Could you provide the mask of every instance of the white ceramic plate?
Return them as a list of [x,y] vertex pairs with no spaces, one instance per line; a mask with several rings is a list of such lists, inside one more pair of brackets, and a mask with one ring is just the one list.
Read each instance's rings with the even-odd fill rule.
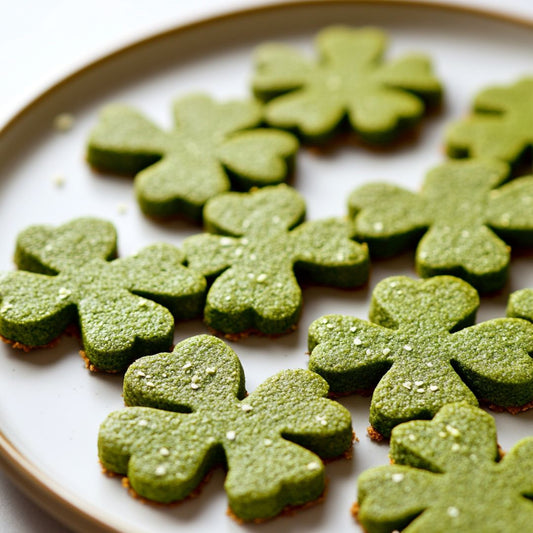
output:
[[[509,83],[524,74],[533,72],[533,27],[455,8],[373,2],[305,2],[237,13],[173,30],[119,51],[83,69],[56,85],[19,113],[0,133],[0,228],[0,269],[11,269],[14,241],[18,232],[32,223],[58,224],[85,213],[111,219],[119,229],[120,254],[126,256],[154,241],[164,240],[177,244],[200,229],[180,221],[161,225],[143,217],[135,204],[130,179],[94,174],[84,162],[84,142],[100,107],[110,101],[122,101],[136,106],[163,126],[171,126],[170,103],[175,96],[202,89],[221,99],[247,96],[253,47],[266,40],[279,40],[312,52],[311,40],[316,30],[328,24],[380,25],[391,33],[390,56],[417,49],[433,56],[436,70],[446,85],[446,104],[442,114],[425,121],[418,141],[390,152],[372,152],[350,146],[324,156],[302,149],[294,185],[306,196],[309,219],[344,214],[348,192],[368,180],[387,179],[416,190],[426,170],[443,160],[441,142],[444,124],[467,112],[472,95],[486,84]],[[222,470],[217,471],[198,498],[173,507],[146,506],[130,497],[119,481],[101,474],[96,451],[97,428],[109,412],[122,407],[121,376],[90,375],[78,354],[78,340],[63,338],[57,348],[25,354],[0,345],[0,459],[4,467],[34,499],[70,526],[79,530],[166,531],[254,531],[358,531],[350,514],[358,474],[369,467],[386,463],[388,447],[371,442],[367,436],[369,398],[351,397],[340,400],[350,409],[358,438],[351,463],[343,460],[328,464],[329,487],[325,504],[258,526],[240,526],[227,517]],[[382,277],[402,273],[413,275],[411,254],[374,265],[369,286],[357,292],[307,288],[304,292],[304,311],[297,332],[277,339],[251,338],[232,345],[243,361],[249,391],[280,369],[306,367],[306,330],[311,321],[325,313],[338,312],[366,318],[371,290]],[[509,286],[502,293],[482,301],[479,319],[503,316],[508,291],[533,285],[532,258],[514,258]],[[533,411],[516,417],[506,414],[496,415],[501,445],[505,448],[532,432]],[[52,129],[53,117],[65,111],[75,114],[75,127],[66,134]],[[177,325],[176,340],[207,331],[200,321]],[[65,185],[60,189],[53,183],[56,176],[65,176]],[[119,213],[121,204],[127,205],[127,213]]]

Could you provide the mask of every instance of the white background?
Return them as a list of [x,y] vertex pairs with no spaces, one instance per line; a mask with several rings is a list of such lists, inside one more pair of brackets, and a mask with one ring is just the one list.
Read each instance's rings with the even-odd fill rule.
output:
[[[140,0],[93,0],[89,2],[66,0],[19,0],[11,3],[4,0],[0,25],[0,64],[3,75],[0,85],[0,125],[4,124],[17,110],[43,90],[76,68],[118,47],[155,32],[196,19],[237,9],[270,3],[263,0],[152,0],[148,2]],[[68,530],[44,513],[28,499],[0,472],[0,530],[5,533],[18,532],[64,533]],[[533,20],[533,4],[528,0],[472,0],[466,1],[450,0],[449,3],[481,7]]]

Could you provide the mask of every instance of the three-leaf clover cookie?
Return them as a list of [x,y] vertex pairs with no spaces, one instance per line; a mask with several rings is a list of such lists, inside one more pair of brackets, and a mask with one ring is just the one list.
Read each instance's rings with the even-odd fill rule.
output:
[[358,478],[358,505],[357,519],[368,533],[379,533],[387,531],[400,530],[406,533],[478,533],[510,533],[530,531],[533,523],[533,436],[522,439],[500,460],[494,419],[482,410],[465,404],[450,404],[442,408],[432,421],[412,421],[396,427],[392,432],[390,458],[395,464],[369,469]]
[[286,132],[260,128],[262,113],[261,105],[253,101],[232,101],[218,104],[206,95],[192,94],[174,102],[174,130],[163,131],[133,108],[120,104],[112,104],[104,108],[88,142],[87,159],[92,166],[100,170],[135,176],[134,186],[138,202],[143,212],[151,216],[164,217],[180,214],[200,221],[203,206],[208,199],[234,187],[247,190],[251,187],[276,184],[285,180],[292,168],[298,143],[295,137]]
[[393,427],[407,420],[432,417],[446,403],[462,401],[477,405],[479,399],[507,408],[524,406],[533,400],[533,324],[517,318],[500,318],[473,325],[479,302],[477,292],[463,280],[449,276],[439,276],[423,281],[399,276],[387,278],[379,283],[373,292],[368,321],[351,316],[327,315],[314,321],[309,328],[310,369],[325,377],[333,393],[346,393],[375,388],[370,406],[370,423],[379,433],[388,437]]
[[285,507],[303,504],[317,499],[324,491],[324,467],[320,459],[340,456],[350,448],[352,441],[350,413],[339,404],[326,398],[328,387],[324,380],[306,369],[285,370],[268,379],[252,393],[246,397],[243,369],[235,353],[221,339],[201,334],[179,343],[172,353],[164,353],[139,359],[130,366],[124,378],[124,398],[128,408],[110,414],[100,427],[98,443],[100,460],[107,470],[127,475],[131,487],[140,495],[148,499],[165,503],[186,498],[213,467],[223,465],[227,470],[225,485],[231,511],[240,519],[249,520],[268,518],[280,513]]
[[448,129],[446,135],[446,146],[448,154],[452,157],[487,157],[496,158],[514,164],[520,162],[533,148],[533,78],[525,78],[509,86],[497,86],[488,88],[480,92],[474,100],[472,115],[451,125]]
[[494,160],[450,161],[431,170],[427,175],[420,193],[415,193],[390,184],[378,183],[367,184],[353,191],[349,198],[349,211],[355,222],[357,238],[368,243],[371,255],[386,257],[417,244],[416,267],[418,274],[423,277],[445,274],[455,275],[466,280],[481,292],[493,291],[501,288],[507,280],[510,260],[509,244],[533,248],[533,176],[522,177],[505,184],[509,168],[505,163]]
[[91,364],[99,370],[118,371],[124,369],[134,358],[167,349],[173,344],[174,318],[183,319],[200,315],[205,297],[206,281],[200,274],[184,267],[184,254],[172,245],[160,243],[149,246],[130,257],[112,260],[116,255],[116,235],[114,227],[108,222],[92,218],[79,218],[56,228],[42,225],[29,227],[18,235],[15,260],[20,270],[3,274],[0,280],[0,335],[16,346],[37,347],[46,345],[58,337],[71,324],[79,324],[85,354]]
[[356,29],[340,26],[333,26],[323,30],[317,35],[316,44],[319,55],[318,61],[311,61],[289,46],[278,44],[265,44],[256,51],[256,69],[252,82],[253,91],[257,97],[268,100],[265,110],[266,120],[271,126],[297,131],[304,139],[318,141],[328,138],[346,121],[363,140],[374,143],[383,143],[391,141],[401,132],[419,121],[424,114],[426,105],[436,105],[440,100],[442,91],[440,82],[433,75],[429,58],[419,54],[411,54],[387,63],[382,60],[386,42],[386,36],[383,31],[371,27]]
[[209,201],[204,209],[204,222],[210,234],[195,235],[185,240],[183,247],[189,267],[198,271],[209,279],[216,278],[208,292],[204,314],[205,322],[215,330],[230,334],[257,331],[267,334],[284,333],[293,327],[298,319],[302,304],[302,295],[298,280],[339,287],[353,287],[361,285],[367,280],[369,267],[367,247],[352,240],[353,228],[349,221],[341,219],[330,219],[301,223],[305,214],[305,203],[297,191],[283,184],[247,193],[227,193]]

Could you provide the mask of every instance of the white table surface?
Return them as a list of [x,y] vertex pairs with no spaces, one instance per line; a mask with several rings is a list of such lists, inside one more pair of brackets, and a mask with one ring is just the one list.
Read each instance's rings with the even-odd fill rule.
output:
[[[271,3],[279,0],[182,0],[152,0],[148,2],[141,0],[93,0],[89,2],[74,2],[70,0],[19,0],[5,3],[0,20],[0,63],[3,74],[0,86],[0,127],[21,107],[48,86],[85,63],[137,38],[199,18],[236,9]],[[4,474],[0,471],[0,530],[4,533],[65,533],[69,531],[19,491]],[[451,3],[484,8],[533,20],[533,3],[529,0],[447,0]]]

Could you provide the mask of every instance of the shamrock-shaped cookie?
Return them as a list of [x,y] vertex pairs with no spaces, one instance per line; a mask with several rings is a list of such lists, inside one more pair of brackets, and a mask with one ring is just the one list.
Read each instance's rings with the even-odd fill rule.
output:
[[111,223],[93,218],[78,218],[57,228],[46,226],[30,226],[18,236],[15,258],[19,271],[4,273],[0,280],[0,335],[16,346],[26,348],[46,345],[58,337],[69,324],[79,324],[85,354],[91,364],[98,369],[108,371],[122,371],[134,358],[168,348],[172,345],[175,318],[190,318],[200,314],[204,302],[206,283],[201,275],[183,266],[184,257],[180,250],[170,245],[161,243],[146,247],[132,257],[110,261],[116,254],[116,233]]
[[127,475],[131,487],[143,497],[165,503],[183,499],[190,494],[210,470],[219,464],[228,468],[225,486],[231,511],[240,519],[249,520],[268,518],[280,513],[285,507],[303,504],[317,499],[324,491],[324,467],[319,457],[330,458],[339,456],[351,448],[352,434],[350,415],[343,406],[326,398],[328,387],[323,379],[308,370],[285,370],[268,379],[251,394],[246,397],[243,370],[235,353],[221,339],[201,334],[179,343],[172,353],[164,353],[139,359],[130,366],[124,378],[124,398],[128,408],[112,413],[101,425],[98,442],[100,460],[107,470]]
[[508,175],[508,165],[494,160],[449,161],[427,173],[421,192],[417,194],[389,184],[373,183],[365,185],[353,191],[349,198],[349,211],[355,221],[357,238],[368,243],[371,255],[384,257],[392,255],[419,242],[416,253],[416,268],[420,276],[427,277],[442,274],[450,274],[463,278],[483,293],[500,289],[507,280],[510,258],[509,244],[527,247],[533,247],[533,176],[518,178],[504,185]]
[[286,132],[259,128],[262,118],[262,107],[254,101],[217,103],[205,95],[194,94],[177,100],[174,104],[175,129],[164,132],[134,109],[125,105],[111,104],[102,110],[99,121],[89,137],[87,157],[90,164],[97,169],[135,176],[135,190],[140,207],[146,214],[159,217],[181,214],[200,221],[203,206],[208,199],[230,189],[231,185],[239,189],[282,183],[290,172],[298,146],[297,140]]
[[393,427],[407,420],[432,417],[445,403],[464,400],[476,406],[479,398],[501,407],[521,407],[533,401],[533,324],[517,318],[494,319],[472,326],[479,303],[477,292],[464,281],[450,276],[440,276],[425,280],[414,280],[402,276],[387,278],[379,283],[374,290],[369,314],[370,322],[350,316],[328,315],[313,322],[309,329],[310,369],[322,375],[335,393],[345,393],[374,388],[370,411],[370,421],[373,427],[384,436],[389,436]]
[[500,460],[497,443],[496,428],[493,418],[478,408],[459,403],[444,406],[432,421],[414,421],[397,426],[392,433],[390,457],[395,464],[369,469],[358,478],[358,509],[357,518],[368,533],[377,533],[396,530],[406,533],[511,533],[531,531],[533,522],[533,436],[521,440]]
[[446,145],[448,153],[451,157],[488,157],[497,158],[512,164],[516,164],[533,149],[533,78],[525,78],[508,87],[502,86],[491,87],[482,91],[476,96],[473,106],[473,114],[465,119],[450,125],[446,135]]
[[189,266],[211,279],[216,278],[208,293],[204,315],[207,324],[218,331],[230,334],[252,330],[268,334],[284,333],[294,326],[299,316],[302,303],[302,293],[296,278],[309,282],[340,287],[353,287],[361,285],[367,280],[369,267],[367,247],[351,240],[354,228],[347,220],[333,219],[301,223],[305,213],[304,201],[297,191],[283,184],[257,190],[250,193],[227,193],[207,202],[204,212],[205,227],[213,234],[202,234],[187,238],[183,246]]
[[373,143],[383,143],[391,141],[402,131],[420,121],[427,105],[436,105],[440,100],[442,91],[440,82],[433,75],[429,59],[422,55],[416,54],[407,55],[389,63],[384,63],[383,55],[386,44],[386,34],[377,28],[364,28],[356,29],[340,26],[325,28],[318,34],[316,44],[320,58],[316,61],[310,61],[291,47],[279,44],[267,44],[260,47],[256,54],[256,69],[252,83],[254,92],[258,97],[269,101],[265,110],[266,119],[271,126],[297,131],[305,140],[320,141],[331,136],[346,119],[354,131],[364,140]]

